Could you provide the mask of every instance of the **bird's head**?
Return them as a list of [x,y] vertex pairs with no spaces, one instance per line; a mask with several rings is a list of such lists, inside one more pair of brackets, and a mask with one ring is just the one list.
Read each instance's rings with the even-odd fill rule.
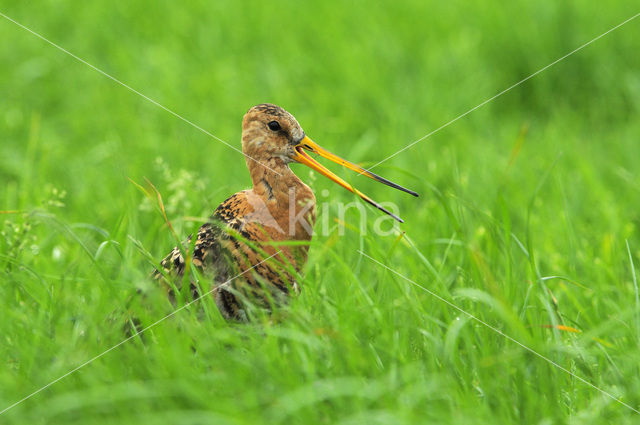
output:
[[272,158],[280,158],[286,163],[290,163],[295,155],[295,148],[306,135],[297,120],[289,113],[281,107],[271,104],[261,104],[253,107],[244,115],[242,126],[242,145],[243,153],[248,156],[248,160],[255,159],[259,161],[267,161]]
[[249,167],[262,166],[276,158],[281,159],[285,165],[294,162],[304,164],[330,179],[346,189],[358,195],[365,201],[401,222],[402,220],[371,199],[313,159],[307,152],[314,153],[386,185],[393,187],[417,197],[417,193],[394,183],[335,155],[316,144],[306,135],[297,121],[289,112],[278,106],[271,104],[261,104],[253,107],[244,115],[242,126],[242,150],[246,157]]

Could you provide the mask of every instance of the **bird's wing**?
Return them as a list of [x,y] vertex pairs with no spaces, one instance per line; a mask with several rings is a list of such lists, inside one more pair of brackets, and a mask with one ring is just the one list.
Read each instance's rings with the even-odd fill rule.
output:
[[[185,260],[182,252],[186,252],[191,248],[192,236],[191,234],[187,240],[182,243],[182,250],[177,246],[173,248],[171,252],[162,260],[160,264],[162,271],[157,269],[152,273],[154,278],[161,278],[165,275],[171,277],[180,277],[184,274],[185,266]],[[197,266],[202,266],[206,251],[207,245],[211,243],[211,234],[213,231],[211,224],[207,223],[199,228],[197,235],[197,239],[194,246],[193,254],[191,258],[193,264]]]
[[[210,267],[219,271],[228,269],[228,264],[221,264],[228,261],[223,241],[228,240],[229,236],[224,227],[236,228],[235,222],[245,213],[246,197],[245,192],[240,192],[233,195],[219,205],[212,215],[210,222],[203,224],[198,231],[191,258],[192,264],[200,269],[207,271]],[[165,276],[175,279],[183,276],[185,268],[185,260],[182,253],[191,249],[192,241],[192,235],[182,244],[183,250],[176,246],[160,263],[162,271],[157,269],[151,274],[154,278],[161,279]]]

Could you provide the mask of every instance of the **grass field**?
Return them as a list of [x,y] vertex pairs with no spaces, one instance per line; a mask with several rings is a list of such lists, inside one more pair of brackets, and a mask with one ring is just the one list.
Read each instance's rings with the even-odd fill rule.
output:
[[[0,415],[1,424],[65,424],[338,423],[343,424],[640,423],[640,414],[584,383],[582,379],[636,410],[640,408],[640,172],[640,21],[639,17],[375,168],[377,172],[422,194],[416,199],[340,169],[339,173],[376,200],[396,202],[406,223],[390,236],[376,236],[370,219],[362,232],[357,211],[349,211],[343,237],[335,220],[338,203],[354,201],[352,195],[302,166],[294,170],[315,189],[331,230],[314,237],[301,294],[282,313],[283,319],[242,325],[225,323],[209,299],[182,311],[75,372]],[[315,141],[347,159],[371,166],[635,14],[639,5],[627,1],[487,2],[244,2],[73,2],[0,0],[0,11],[238,148],[242,114],[255,103],[272,102],[289,109]],[[146,324],[165,316],[171,307],[147,276],[153,268],[146,253],[158,261],[175,243],[161,215],[129,179],[142,184],[147,177],[162,194],[169,218],[180,236],[188,235],[230,194],[250,186],[243,156],[0,16],[0,363],[0,411],[120,342],[126,304],[139,287],[149,290],[149,298],[131,307]],[[360,250],[493,327],[488,327],[365,257]],[[496,329],[552,361],[556,366],[503,336]]]

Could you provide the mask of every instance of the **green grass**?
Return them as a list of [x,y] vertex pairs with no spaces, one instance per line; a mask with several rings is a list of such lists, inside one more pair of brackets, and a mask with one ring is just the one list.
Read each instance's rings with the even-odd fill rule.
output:
[[[635,20],[376,168],[377,172],[421,193],[419,200],[344,171],[339,172],[376,200],[396,202],[404,219],[405,238],[375,236],[371,219],[362,234],[355,209],[346,217],[350,227],[341,237],[334,221],[338,202],[352,202],[352,195],[299,165],[296,170],[328,206],[330,232],[314,238],[301,295],[292,301],[280,323],[226,324],[208,301],[177,314],[65,378],[1,415],[1,424],[396,423],[639,423],[639,415],[359,254],[359,249],[635,408],[640,409],[640,309],[636,279],[640,278],[640,55],[640,20]],[[345,157],[370,166],[638,12],[633,2],[420,2],[373,4],[366,2],[190,2],[20,2],[0,0],[1,11],[239,148],[241,117],[250,106],[269,100],[290,110],[316,142]],[[200,225],[188,217],[205,217],[228,195],[251,184],[241,155],[0,17],[0,209],[20,212],[0,214],[0,410],[121,341],[125,305],[138,288],[149,288],[150,298],[131,307],[147,324],[164,316],[171,308],[147,277],[152,267],[143,250],[159,260],[175,243],[161,216],[128,179],[141,183],[147,176],[163,194],[169,216],[179,235],[185,236]],[[579,334],[557,329],[557,324],[579,329]]]

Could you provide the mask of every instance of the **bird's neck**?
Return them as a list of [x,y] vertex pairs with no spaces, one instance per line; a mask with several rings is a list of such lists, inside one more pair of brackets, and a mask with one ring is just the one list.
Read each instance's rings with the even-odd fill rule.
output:
[[285,234],[281,239],[294,240],[311,240],[312,230],[315,220],[315,197],[311,189],[294,174],[287,164],[280,158],[272,158],[260,163],[248,160],[249,169],[253,185],[253,192],[261,198],[278,224]]

